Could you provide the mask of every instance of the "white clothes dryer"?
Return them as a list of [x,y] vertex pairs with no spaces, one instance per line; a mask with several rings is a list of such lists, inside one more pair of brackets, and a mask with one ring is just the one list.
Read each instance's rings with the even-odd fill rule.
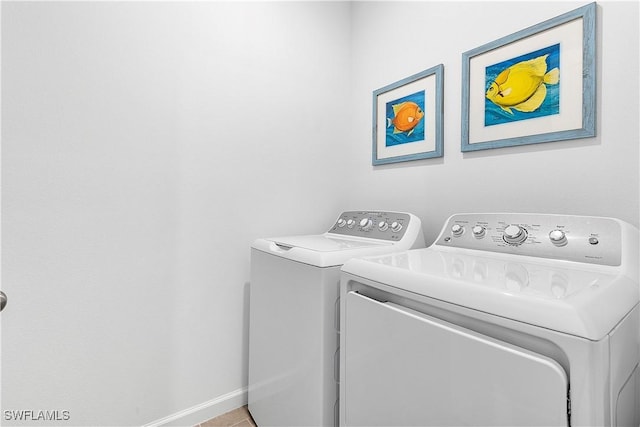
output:
[[322,234],[259,239],[252,244],[251,261],[248,408],[258,426],[332,426],[337,424],[337,412],[339,321],[339,295],[340,267],[351,257],[390,253],[425,246],[420,219],[411,213],[369,211],[349,211],[341,214],[328,231]]
[[491,214],[457,214],[449,218],[436,241],[430,247],[387,255],[350,260],[342,267],[341,308],[340,426],[639,426],[640,420],[638,230],[625,222],[610,218],[551,215]]

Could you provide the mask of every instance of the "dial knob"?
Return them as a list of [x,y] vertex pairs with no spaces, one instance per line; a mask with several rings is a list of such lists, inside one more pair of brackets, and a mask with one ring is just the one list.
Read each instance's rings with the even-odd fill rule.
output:
[[382,221],[378,223],[378,229],[383,232],[386,231],[389,227],[388,223],[386,221]]
[[561,230],[557,229],[552,231],[549,234],[549,238],[552,243],[557,246],[565,246],[567,243],[567,239],[566,234]]
[[349,228],[353,228],[355,224],[355,220],[351,219],[347,220],[347,227]]
[[394,221],[391,225],[391,229],[392,231],[397,233],[398,232],[403,228],[403,226],[400,222]]
[[524,242],[527,238],[527,233],[525,229],[517,225],[509,225],[504,229],[503,236],[504,241],[512,245],[518,245]]
[[371,219],[367,218],[363,218],[360,222],[360,228],[361,226],[363,230],[366,231],[370,230],[373,226],[373,222]]
[[484,227],[477,225],[472,228],[472,232],[473,234],[476,238],[480,238],[484,237],[486,233],[486,229]]
[[341,218],[337,221],[337,226],[341,228],[345,226],[347,223],[347,221],[345,219]]
[[464,232],[464,227],[458,224],[454,224],[451,228],[451,231],[453,235],[457,237],[461,236]]

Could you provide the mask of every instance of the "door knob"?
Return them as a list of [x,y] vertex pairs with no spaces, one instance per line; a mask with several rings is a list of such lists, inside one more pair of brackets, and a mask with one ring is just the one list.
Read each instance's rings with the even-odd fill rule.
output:
[[0,292],[0,311],[2,311],[5,307],[7,303],[7,297],[5,293],[1,291]]

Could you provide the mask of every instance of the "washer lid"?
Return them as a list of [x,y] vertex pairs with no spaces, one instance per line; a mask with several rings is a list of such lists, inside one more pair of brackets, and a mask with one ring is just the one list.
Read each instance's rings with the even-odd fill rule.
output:
[[389,253],[394,247],[394,243],[377,240],[361,238],[344,238],[327,233],[320,235],[289,236],[274,238],[257,239],[252,245],[254,249],[292,260],[320,267],[340,266],[350,259],[356,257],[369,256]]
[[273,242],[281,248],[298,248],[311,251],[322,252],[329,252],[353,249],[376,246],[388,246],[388,243],[382,243],[369,240],[355,240],[331,237],[327,235],[308,235],[304,236],[293,236],[277,238],[267,238],[266,240]]
[[606,336],[639,301],[639,286],[636,280],[621,274],[614,268],[586,266],[570,262],[538,262],[526,257],[485,257],[463,252],[451,252],[425,248],[382,256],[351,260],[343,266],[342,271],[357,276],[417,294],[518,321],[593,340],[599,340]]

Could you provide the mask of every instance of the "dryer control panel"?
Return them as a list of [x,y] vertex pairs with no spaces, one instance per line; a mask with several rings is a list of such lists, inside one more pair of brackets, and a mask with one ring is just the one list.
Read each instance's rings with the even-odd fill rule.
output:
[[604,265],[617,266],[621,265],[623,232],[622,226],[623,222],[612,218],[575,216],[571,215],[495,213],[483,213],[479,214],[457,214],[450,217],[434,245],[531,256]]
[[[410,214],[397,212],[371,211],[348,211],[342,213],[328,232],[346,236],[352,236],[394,241],[398,241],[402,240],[410,226],[412,219]],[[414,220],[418,220],[414,216]]]

